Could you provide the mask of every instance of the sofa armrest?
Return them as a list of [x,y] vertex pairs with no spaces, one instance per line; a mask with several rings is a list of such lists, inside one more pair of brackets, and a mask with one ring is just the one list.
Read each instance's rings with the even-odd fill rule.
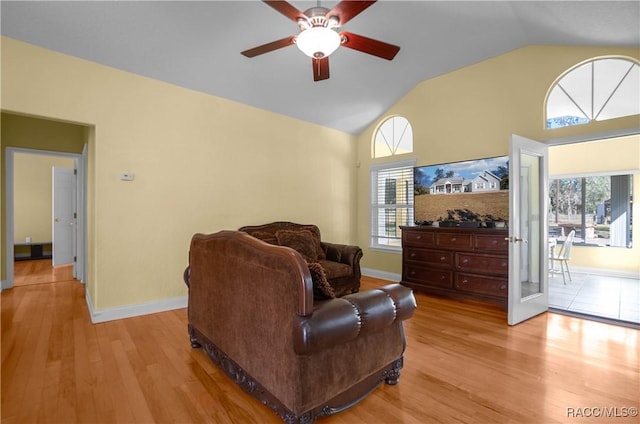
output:
[[190,266],[187,266],[184,271],[183,274],[183,280],[189,289],[190,285]]
[[297,322],[294,328],[294,349],[297,354],[306,355],[356,339],[362,335],[377,331],[407,319],[411,317],[416,307],[415,298],[411,290],[399,284],[392,284],[378,288],[322,302],[311,315],[297,317]]
[[351,266],[355,266],[359,264],[359,261],[363,254],[362,249],[358,246],[321,242],[322,247],[325,253],[327,260],[346,264]]

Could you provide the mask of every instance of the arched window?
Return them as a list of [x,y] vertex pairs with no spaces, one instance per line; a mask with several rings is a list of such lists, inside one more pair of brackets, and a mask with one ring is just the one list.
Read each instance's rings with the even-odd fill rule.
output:
[[[395,251],[401,252],[401,226],[413,224],[413,168],[415,164],[415,159],[405,159],[400,162],[396,161],[375,164],[370,168],[371,178],[371,195],[370,248]],[[372,157],[377,158],[393,156],[413,152],[413,137],[411,125],[406,118],[399,116],[393,116],[383,121],[378,127],[372,140]]]
[[550,129],[575,125],[633,115],[640,114],[640,67],[637,61],[626,58],[598,58],[576,65],[559,78],[551,88],[548,94],[546,104],[546,128]]
[[393,116],[382,122],[378,127],[375,134],[373,142],[373,157],[378,158],[396,155],[406,153],[411,153],[413,150],[413,139],[412,128],[408,120],[401,116]]

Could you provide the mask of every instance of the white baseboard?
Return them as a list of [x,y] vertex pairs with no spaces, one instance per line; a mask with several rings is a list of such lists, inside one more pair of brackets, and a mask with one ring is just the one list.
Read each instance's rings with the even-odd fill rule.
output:
[[386,280],[397,283],[402,279],[400,274],[368,268],[361,268],[362,275],[368,276],[372,277]]
[[599,268],[593,268],[576,266],[572,266],[569,261],[569,271],[572,272],[587,274],[591,275],[606,276],[622,278],[640,279],[640,275],[638,273],[631,271],[626,271],[609,269]]
[[141,304],[112,308],[101,310],[95,310],[88,290],[85,290],[85,296],[90,315],[91,320],[93,324],[121,319],[144,315],[162,312],[172,310],[186,308],[188,304],[188,297],[184,296]]
[[5,289],[9,288],[9,284],[8,280],[0,280],[0,291],[1,291]]

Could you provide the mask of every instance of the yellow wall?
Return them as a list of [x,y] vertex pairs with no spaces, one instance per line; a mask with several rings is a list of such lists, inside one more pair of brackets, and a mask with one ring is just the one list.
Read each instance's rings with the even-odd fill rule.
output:
[[73,169],[73,158],[34,154],[17,153],[14,156],[14,242],[19,243],[25,242],[26,238],[30,237],[33,242],[41,242],[52,241],[52,167],[57,167]]
[[[369,174],[371,165],[415,157],[419,166],[508,154],[511,133],[542,141],[559,138],[601,133],[614,130],[640,127],[640,117],[634,116],[549,131],[544,128],[544,102],[547,91],[556,78],[577,63],[600,55],[623,55],[639,59],[638,49],[549,46],[528,46],[422,82],[387,111],[383,117],[360,134],[357,139],[359,167],[358,172],[358,210],[357,215],[358,243],[366,249],[362,263],[364,267],[401,274],[401,254],[368,250],[369,240]],[[371,143],[376,125],[391,114],[405,116],[413,126],[414,153],[391,158],[371,159]]]
[[5,173],[5,151],[6,147],[12,147],[80,154],[88,138],[88,128],[72,124],[2,112],[0,116],[0,156],[2,172],[0,172],[0,207],[2,211],[0,222],[0,279],[6,279],[6,256],[5,252],[6,240],[5,234],[6,222],[4,203],[5,197],[5,183],[4,179]]
[[[634,222],[638,222],[640,215],[640,203],[634,199],[640,199],[640,135],[636,135],[593,142],[588,142],[556,146],[549,148],[549,175],[559,177],[622,171],[634,174],[633,181],[633,206],[632,215]],[[612,247],[600,248],[575,245],[572,250],[571,265],[580,267],[608,269],[625,272],[631,274],[640,275],[640,225],[634,225],[632,231],[632,248]]]
[[[88,239],[89,249],[87,286],[96,310],[185,296],[186,289],[181,277],[188,260],[188,248],[192,234],[279,220],[318,224],[327,241],[350,242],[355,241],[355,157],[354,138],[344,133],[68,56],[3,37],[2,42],[2,106],[4,110],[89,125]],[[120,181],[119,175],[125,172],[136,174],[133,182]]]
[[617,137],[594,141],[553,146],[549,148],[549,175],[554,177],[592,175],[597,173],[622,172],[636,173],[640,171],[640,134],[631,136]]
[[[510,134],[514,133],[542,141],[640,127],[638,116],[549,131],[544,129],[544,99],[551,83],[572,65],[595,56],[617,54],[638,58],[638,49],[529,46],[420,83],[389,110],[386,115],[404,115],[413,124],[414,154],[371,160],[371,140],[377,121],[357,137],[216,97],[117,70],[3,37],[2,42],[2,110],[82,124],[89,144],[88,201],[89,264],[88,288],[96,310],[177,297],[187,293],[181,280],[191,234],[279,220],[317,223],[328,241],[357,243],[365,249],[362,266],[392,273],[401,273],[401,255],[369,250],[369,169],[372,164],[414,157],[422,165],[508,154]],[[118,180],[123,171],[136,174],[132,183]]]

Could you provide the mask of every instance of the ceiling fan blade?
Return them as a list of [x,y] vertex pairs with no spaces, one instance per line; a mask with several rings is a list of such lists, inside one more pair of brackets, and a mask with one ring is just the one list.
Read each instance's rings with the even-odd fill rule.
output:
[[276,1],[264,0],[262,1],[276,10],[290,19],[297,23],[298,18],[306,19],[305,15],[295,7],[286,1]]
[[389,60],[392,60],[396,55],[401,47],[380,41],[359,35],[348,32],[342,32],[339,34],[347,40],[341,44],[343,46],[382,58]]
[[376,0],[370,1],[343,0],[327,13],[326,17],[335,16],[339,16],[339,25],[341,26],[345,24],[363,11],[374,3]]
[[320,59],[312,58],[314,81],[324,80],[329,78],[329,57],[324,57]]
[[245,56],[250,58],[266,53],[294,44],[295,36],[290,36],[285,38],[262,45],[254,48],[243,51],[241,54]]

